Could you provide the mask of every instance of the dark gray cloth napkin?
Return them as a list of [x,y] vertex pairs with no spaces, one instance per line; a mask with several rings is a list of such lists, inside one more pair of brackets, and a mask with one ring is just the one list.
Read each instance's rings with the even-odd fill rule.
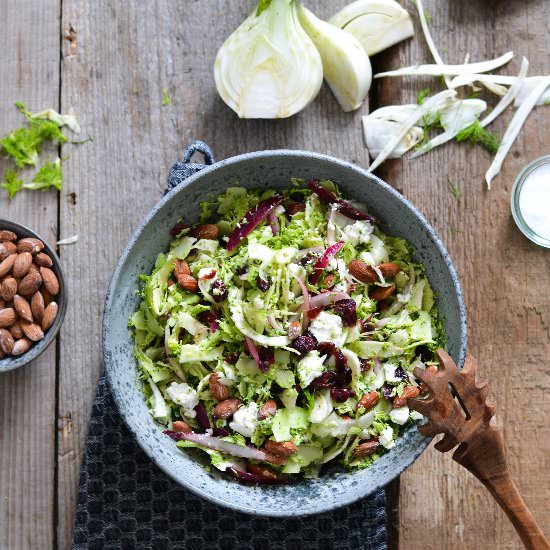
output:
[[102,376],[94,404],[81,472],[72,548],[92,550],[162,549],[271,550],[327,550],[331,549],[386,550],[386,537],[385,495],[383,489],[357,503],[318,515],[283,519],[258,517],[222,508],[198,497],[181,487],[162,472],[145,454],[133,439],[117,410],[106,382]]

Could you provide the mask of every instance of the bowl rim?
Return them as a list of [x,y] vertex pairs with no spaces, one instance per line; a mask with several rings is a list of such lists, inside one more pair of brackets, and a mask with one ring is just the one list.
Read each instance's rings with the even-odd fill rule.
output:
[[[146,444],[148,437],[135,431],[124,410],[120,405],[122,398],[114,381],[110,350],[106,349],[107,334],[109,330],[109,317],[120,275],[133,247],[154,216],[177,194],[200,178],[222,167],[254,159],[281,157],[312,158],[337,165],[345,169],[355,172],[358,176],[370,178],[410,210],[429,233],[449,272],[453,285],[459,309],[460,326],[459,331],[461,338],[457,364],[461,369],[466,356],[467,336],[466,309],[457,272],[447,251],[436,231],[417,208],[399,192],[379,177],[352,163],[329,155],[304,150],[284,149],[254,151],[226,158],[209,165],[189,177],[167,193],[157,202],[130,236],[119,257],[108,287],[103,315],[102,332],[102,344],[106,378],[113,394],[114,401],[130,432],[141,448],[160,469],[181,486],[199,496],[224,507],[248,514],[267,517],[287,517],[283,510],[275,512],[263,509],[253,510],[237,502],[224,500],[176,477],[170,468],[161,463],[148,452]],[[368,496],[359,492],[353,494],[349,491],[348,497],[337,502],[319,502],[303,513],[293,511],[292,515],[304,516],[326,512],[348,505]],[[417,447],[411,455],[413,459],[406,465],[401,465],[389,475],[379,479],[369,494],[383,487],[397,477],[419,457],[431,441],[432,437],[423,437]],[[417,422],[406,430],[414,429]]]
[[11,371],[24,366],[30,363],[36,359],[46,351],[55,339],[63,323],[67,308],[67,287],[60,259],[52,246],[40,234],[23,224],[9,220],[4,218],[0,218],[0,228],[12,231],[18,235],[18,238],[33,237],[42,241],[45,247],[45,251],[52,258],[54,270],[58,278],[60,285],[60,290],[55,300],[58,305],[58,312],[53,325],[46,332],[44,339],[34,344],[29,351],[17,357],[7,357],[0,360],[0,374]]

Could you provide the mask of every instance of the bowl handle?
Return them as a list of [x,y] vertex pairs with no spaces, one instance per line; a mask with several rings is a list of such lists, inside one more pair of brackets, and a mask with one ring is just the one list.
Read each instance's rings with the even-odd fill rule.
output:
[[[167,181],[167,185],[166,194],[180,184],[186,179],[192,175],[215,162],[213,154],[209,146],[201,140],[194,140],[185,149],[182,160],[177,162],[171,167]],[[204,164],[191,162],[191,157],[197,152],[203,153],[204,159]]]

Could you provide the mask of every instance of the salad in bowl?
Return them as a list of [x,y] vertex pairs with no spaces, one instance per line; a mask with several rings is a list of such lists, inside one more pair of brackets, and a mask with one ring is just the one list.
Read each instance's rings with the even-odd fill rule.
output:
[[281,484],[294,475],[317,476],[324,465],[337,462],[350,469],[366,467],[394,446],[401,429],[421,417],[407,407],[407,398],[421,396],[427,391],[411,374],[415,367],[437,369],[434,351],[445,343],[433,293],[422,265],[412,260],[413,251],[404,239],[385,235],[384,226],[367,213],[367,206],[344,200],[334,182],[293,180],[293,187],[284,191],[230,187],[213,201],[201,203],[199,223],[190,228],[182,222],[173,227],[169,250],[158,255],[153,272],[142,275],[141,304],[130,320],[144,396],[153,417],[181,449],[196,447],[209,454],[211,465],[246,483]]

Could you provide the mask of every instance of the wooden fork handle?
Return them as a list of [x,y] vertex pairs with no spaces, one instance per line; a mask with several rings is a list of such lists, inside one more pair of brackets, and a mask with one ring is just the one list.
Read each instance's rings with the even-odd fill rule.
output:
[[491,426],[477,438],[470,441],[468,445],[460,446],[452,457],[476,476],[488,489],[512,522],[525,547],[529,550],[550,550],[550,545],[527,506],[511,476],[506,460],[504,444],[502,434],[499,430]]

